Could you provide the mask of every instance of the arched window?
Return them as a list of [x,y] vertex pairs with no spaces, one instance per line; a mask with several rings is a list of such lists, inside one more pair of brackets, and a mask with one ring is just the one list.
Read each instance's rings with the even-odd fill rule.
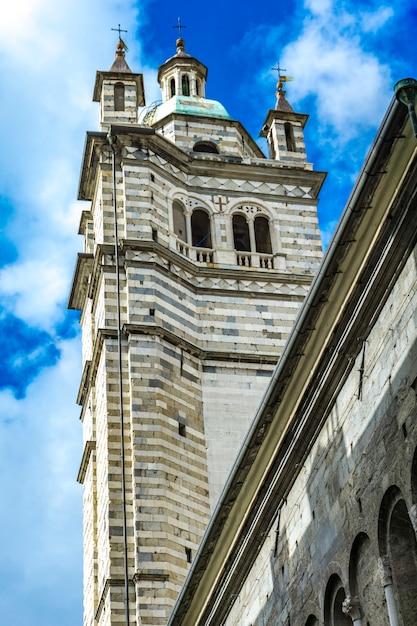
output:
[[272,250],[271,241],[270,235],[269,222],[267,218],[262,216],[257,216],[254,221],[254,225],[256,246],[256,251],[260,253],[272,254]]
[[125,109],[125,87],[123,84],[119,82],[114,85],[114,107],[115,111],[124,111]]
[[173,78],[171,78],[170,83],[170,95],[171,97],[175,96],[176,92],[175,79]]
[[189,78],[187,74],[183,74],[185,75],[182,75],[182,95],[187,96],[191,95],[190,94],[190,89]]
[[317,626],[319,625],[319,621],[318,620],[314,615],[310,615],[307,620],[305,626]]
[[396,609],[401,615],[403,626],[414,626],[417,609],[417,545],[415,533],[409,517],[406,503],[398,487],[392,486],[386,493],[381,505],[378,523],[378,536],[380,553],[390,571],[396,604]]
[[176,199],[173,203],[173,223],[174,231],[178,238],[186,243],[187,238],[186,227],[186,222],[183,205],[178,201]]
[[291,123],[288,122],[284,124],[285,137],[286,141],[287,150],[291,152],[295,152],[296,148],[294,136],[293,127]]
[[381,616],[381,621],[384,622],[383,615],[387,621],[388,616],[384,607],[385,601],[383,588],[380,582],[378,567],[377,554],[369,538],[364,532],[358,534],[352,546],[349,567],[349,577],[351,601],[351,610],[349,614],[353,622],[360,613],[364,619],[363,624],[366,624],[366,619],[378,614]]
[[201,209],[198,209],[193,212],[191,218],[192,242],[192,247],[212,248],[209,216],[207,212]]
[[217,146],[214,143],[201,141],[196,143],[193,148],[194,153],[195,152],[208,153],[219,153]]
[[232,224],[233,228],[234,246],[237,251],[251,251],[250,244],[249,229],[248,224],[246,219],[243,215],[239,214],[234,214]]
[[344,588],[340,579],[335,573],[330,579],[328,583],[325,595],[324,610],[324,622],[325,626],[352,626],[352,621],[350,617],[343,612],[342,607],[343,601],[345,600],[346,596]]

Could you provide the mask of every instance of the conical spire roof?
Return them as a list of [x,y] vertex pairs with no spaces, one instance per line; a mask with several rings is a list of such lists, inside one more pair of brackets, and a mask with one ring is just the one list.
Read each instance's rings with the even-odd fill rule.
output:
[[294,112],[292,107],[286,98],[286,92],[283,88],[283,83],[280,76],[279,82],[277,84],[277,90],[276,94],[277,98],[275,110],[289,112]]
[[114,72],[124,72],[131,73],[131,70],[128,65],[125,59],[125,52],[127,49],[126,45],[120,37],[115,54],[115,59],[109,71]]

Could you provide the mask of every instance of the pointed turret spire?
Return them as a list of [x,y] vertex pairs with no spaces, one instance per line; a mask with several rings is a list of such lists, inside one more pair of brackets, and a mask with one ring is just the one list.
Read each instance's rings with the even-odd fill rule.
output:
[[125,54],[128,50],[127,46],[121,37],[121,32],[127,32],[127,30],[122,30],[119,24],[117,29],[110,29],[119,33],[119,39],[116,50],[115,55],[115,59],[109,71],[114,72],[127,72],[131,73],[131,70],[128,65],[125,59]]
[[286,98],[286,90],[283,89],[283,79],[287,79],[290,77],[284,77],[280,76],[277,84],[276,99],[277,97],[275,109],[281,111],[294,112],[292,107]]
[[276,67],[271,69],[278,72],[278,78],[276,94],[276,102],[275,109],[269,111],[261,131],[261,136],[267,139],[270,158],[278,161],[298,163],[303,165],[307,169],[311,168],[306,159],[304,136],[303,129],[308,117],[304,114],[295,113],[292,107],[286,98],[286,92],[284,88],[284,83],[294,80],[292,77],[283,74],[286,70],[280,67],[279,62]]
[[293,112],[293,109],[289,103],[286,98],[286,92],[283,87],[283,83],[291,81],[294,79],[291,77],[281,73],[287,71],[279,66],[281,65],[278,63],[276,68],[270,68],[274,71],[277,71],[278,77],[278,81],[276,85],[277,88],[276,93],[276,103],[275,110],[282,111]]
[[100,102],[100,121],[101,129],[108,130],[109,124],[124,123],[138,123],[138,107],[145,105],[143,78],[142,74],[132,72],[125,59],[125,54],[128,49],[121,36],[121,32],[128,32],[121,29],[120,23],[117,28],[111,30],[117,31],[119,36],[115,54],[115,59],[109,71],[97,71],[92,101]]

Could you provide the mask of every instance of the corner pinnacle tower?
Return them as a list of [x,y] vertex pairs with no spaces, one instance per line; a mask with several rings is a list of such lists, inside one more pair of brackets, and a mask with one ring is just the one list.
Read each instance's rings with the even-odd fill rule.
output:
[[239,121],[234,120],[218,101],[205,98],[207,67],[186,52],[183,38],[178,38],[176,54],[159,67],[158,76],[163,102],[146,110],[142,76],[129,70],[121,40],[111,70],[97,72],[93,99],[100,103],[99,131],[87,132],[78,198],[90,204],[82,213],[79,232],[84,238],[84,251],[78,255],[69,306],[81,310],[83,370],[78,398],[83,426],[84,448],[78,479],[84,485],[84,626],[125,624],[124,587],[129,588],[128,618],[132,626],[165,625],[205,529],[305,295],[322,257],[317,221],[317,195],[325,177],[306,161],[303,131],[307,116],[293,112],[290,105],[269,111],[261,133],[267,138],[271,158],[267,158]]

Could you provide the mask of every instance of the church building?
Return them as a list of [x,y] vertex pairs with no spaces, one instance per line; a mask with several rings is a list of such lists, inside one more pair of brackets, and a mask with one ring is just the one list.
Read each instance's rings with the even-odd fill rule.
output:
[[176,40],[176,53],[158,68],[161,102],[146,108],[142,75],[130,70],[121,39],[110,71],[97,71],[93,100],[99,103],[99,130],[87,132],[78,198],[87,203],[79,224],[84,246],[77,259],[69,306],[81,311],[83,369],[79,391],[84,447],[78,477],[84,488],[84,626],[273,626],[413,626],[417,605],[417,441],[416,422],[417,356],[416,186],[417,146],[404,106],[393,100],[323,261],[317,218],[318,194],[326,176],[307,161],[303,130],[308,116],[292,110],[280,79],[275,107],[266,113],[261,135],[267,139],[268,158],[242,125],[218,101],[206,98],[207,67],[186,52],[183,38]]

